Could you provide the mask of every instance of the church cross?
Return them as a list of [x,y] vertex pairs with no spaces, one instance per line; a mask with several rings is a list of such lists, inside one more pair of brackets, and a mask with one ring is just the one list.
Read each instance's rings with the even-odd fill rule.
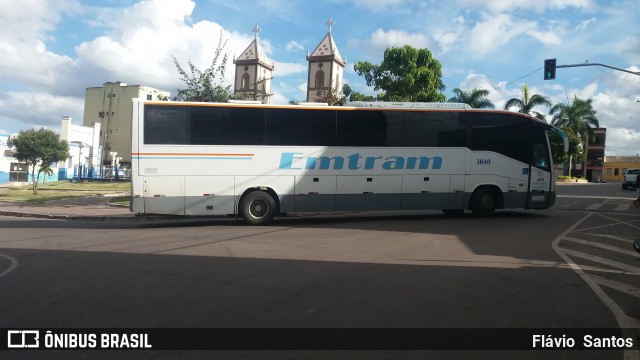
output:
[[257,39],[258,35],[258,34],[260,31],[260,29],[258,25],[256,25],[254,29],[251,31],[255,33],[255,39]]
[[331,18],[329,18],[327,22],[325,24],[329,25],[328,26],[328,32],[331,33],[331,28],[334,23],[335,25],[335,21]]

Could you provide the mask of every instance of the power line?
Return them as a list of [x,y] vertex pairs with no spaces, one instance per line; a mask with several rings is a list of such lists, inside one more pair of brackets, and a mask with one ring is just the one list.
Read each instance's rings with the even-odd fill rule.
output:
[[600,68],[597,68],[597,69],[606,74],[612,77],[616,78],[620,80],[626,81],[631,83],[640,84],[640,81],[632,81],[632,80],[617,76],[612,73]]
[[541,67],[517,79],[504,84],[505,85],[498,86],[491,90],[489,91],[493,91],[507,86],[508,85],[512,84],[525,78],[532,75],[537,72],[543,69]]

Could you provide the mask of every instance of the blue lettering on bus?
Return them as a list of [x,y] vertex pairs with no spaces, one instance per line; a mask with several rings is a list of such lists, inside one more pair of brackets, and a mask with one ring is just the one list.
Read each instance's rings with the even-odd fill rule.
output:
[[325,156],[312,156],[304,157],[302,152],[285,152],[281,154],[279,169],[284,170],[298,170],[302,169],[309,170],[341,170],[345,169],[352,170],[371,170],[378,166],[385,170],[420,169],[441,169],[443,161],[442,156],[434,156],[430,157],[424,156],[411,156],[407,157],[401,156],[369,156],[363,157],[359,152],[348,156],[335,156],[331,157]]

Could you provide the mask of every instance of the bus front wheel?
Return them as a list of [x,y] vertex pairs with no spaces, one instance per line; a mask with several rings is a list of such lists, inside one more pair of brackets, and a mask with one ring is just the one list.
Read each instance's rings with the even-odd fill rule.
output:
[[245,223],[251,225],[265,225],[271,222],[278,210],[275,201],[271,195],[263,191],[253,191],[245,196],[240,203],[239,211]]
[[498,200],[495,194],[491,189],[487,188],[480,188],[472,195],[470,207],[474,215],[480,217],[486,217],[491,216],[495,212],[497,205]]

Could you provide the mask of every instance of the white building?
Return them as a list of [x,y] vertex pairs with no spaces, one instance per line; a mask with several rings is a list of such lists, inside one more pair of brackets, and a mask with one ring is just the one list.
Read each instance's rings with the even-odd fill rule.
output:
[[100,172],[100,160],[101,154],[100,141],[100,123],[95,123],[90,127],[71,124],[71,118],[67,116],[63,116],[61,124],[60,138],[67,141],[70,149],[68,159],[64,162],[58,163],[58,179],[61,180],[73,178],[90,178],[97,177]]
[[27,182],[27,168],[26,164],[20,164],[14,156],[15,152],[8,144],[11,137],[18,134],[6,134],[0,133],[0,184],[5,184],[11,182]]

